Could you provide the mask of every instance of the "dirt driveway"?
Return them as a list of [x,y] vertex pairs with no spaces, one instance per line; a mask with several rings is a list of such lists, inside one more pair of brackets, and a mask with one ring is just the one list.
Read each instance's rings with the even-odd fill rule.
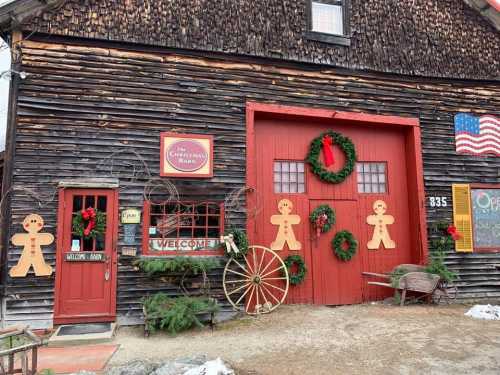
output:
[[246,318],[220,325],[215,331],[200,330],[173,337],[158,333],[148,339],[143,339],[141,330],[124,328],[118,332],[116,342],[122,345],[110,364],[121,364],[134,359],[171,359],[206,354],[210,359],[221,357],[231,364],[243,374],[460,374],[500,374],[500,321],[486,321],[476,320],[463,316],[468,307],[460,306],[431,307],[423,306],[398,307],[379,305],[358,305],[333,308],[310,306],[285,306],[273,314],[256,318]]

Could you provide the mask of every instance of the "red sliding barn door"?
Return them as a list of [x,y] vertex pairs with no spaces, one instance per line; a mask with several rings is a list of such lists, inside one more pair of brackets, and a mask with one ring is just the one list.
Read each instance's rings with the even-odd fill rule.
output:
[[[254,244],[270,247],[278,232],[278,226],[271,224],[271,215],[278,215],[278,202],[286,198],[293,203],[292,214],[301,216],[301,223],[292,226],[295,236],[302,246],[300,250],[293,250],[286,245],[278,253],[283,259],[292,254],[300,254],[304,259],[308,269],[306,280],[298,286],[290,286],[288,303],[349,304],[383,298],[392,292],[388,289],[366,285],[368,280],[361,275],[362,271],[379,272],[389,272],[396,264],[420,262],[420,254],[416,254],[416,247],[412,242],[414,230],[410,224],[406,139],[406,129],[395,126],[367,126],[362,123],[351,124],[347,121],[272,118],[268,116],[255,120],[254,131],[254,160],[249,160],[254,166],[255,196],[250,198],[259,205],[252,223],[253,232],[249,234]],[[309,165],[305,161],[311,141],[327,130],[332,130],[350,138],[356,147],[358,162],[353,173],[338,185],[326,182],[311,172]],[[396,244],[396,249],[387,249],[381,244],[378,249],[368,249],[368,242],[372,237],[375,227],[367,223],[367,216],[374,215],[373,204],[378,200],[383,200],[388,206],[386,214],[395,217],[395,223],[388,226],[389,233]],[[318,238],[309,221],[310,213],[321,204],[329,204],[336,211],[336,223],[331,230]],[[356,254],[350,261],[340,261],[333,251],[331,243],[336,233],[344,230],[351,232],[360,244]],[[339,170],[345,164],[345,157],[338,147],[334,147],[334,164],[331,171]]]
[[[116,263],[117,201],[117,194],[116,190],[100,189],[67,189],[61,191],[59,205],[57,260],[54,322],[58,324],[76,322],[87,322],[114,321],[116,313]],[[103,213],[106,219],[105,231],[94,238],[82,236],[73,230],[73,219],[83,211],[91,207]]]

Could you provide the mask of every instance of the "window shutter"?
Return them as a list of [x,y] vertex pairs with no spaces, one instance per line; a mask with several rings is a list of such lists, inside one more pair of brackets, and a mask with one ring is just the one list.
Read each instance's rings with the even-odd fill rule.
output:
[[455,247],[457,252],[473,252],[472,223],[472,217],[470,197],[470,186],[467,184],[452,184],[453,198],[453,204],[454,224],[458,232],[463,236],[455,242]]

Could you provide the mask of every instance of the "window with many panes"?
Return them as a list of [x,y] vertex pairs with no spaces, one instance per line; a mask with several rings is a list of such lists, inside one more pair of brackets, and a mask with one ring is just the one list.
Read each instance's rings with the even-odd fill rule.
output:
[[359,193],[387,193],[387,163],[383,162],[358,162],[356,166],[357,176],[357,184]]
[[302,161],[293,161],[279,160],[274,162],[274,193],[305,193],[305,163]]
[[324,42],[345,45],[350,45],[349,34],[349,0],[309,0],[309,23],[308,38]]
[[143,247],[145,255],[159,255],[177,252],[194,254],[199,253],[206,254],[212,252],[218,253],[220,249],[220,237],[224,232],[224,215],[223,204],[218,202],[194,202],[190,201],[174,202],[163,202],[157,203],[146,201],[144,211],[144,230]]

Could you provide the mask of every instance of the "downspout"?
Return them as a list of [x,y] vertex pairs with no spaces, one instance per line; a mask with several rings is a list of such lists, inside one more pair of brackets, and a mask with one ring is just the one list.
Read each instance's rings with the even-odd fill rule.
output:
[[[1,288],[0,292],[1,304],[1,325],[5,326],[7,291],[8,255],[10,232],[11,204],[11,190],[13,182],[14,163],[16,139],[17,127],[17,103],[20,78],[18,74],[11,74],[7,120],[6,141],[4,159],[4,167],[2,189],[2,205],[0,208],[1,219],[0,232],[0,272]],[[10,45],[12,57],[11,64],[11,69],[15,71],[20,71],[21,62],[20,59],[20,48],[19,43],[22,39],[22,33],[17,30],[13,30],[10,35]]]

